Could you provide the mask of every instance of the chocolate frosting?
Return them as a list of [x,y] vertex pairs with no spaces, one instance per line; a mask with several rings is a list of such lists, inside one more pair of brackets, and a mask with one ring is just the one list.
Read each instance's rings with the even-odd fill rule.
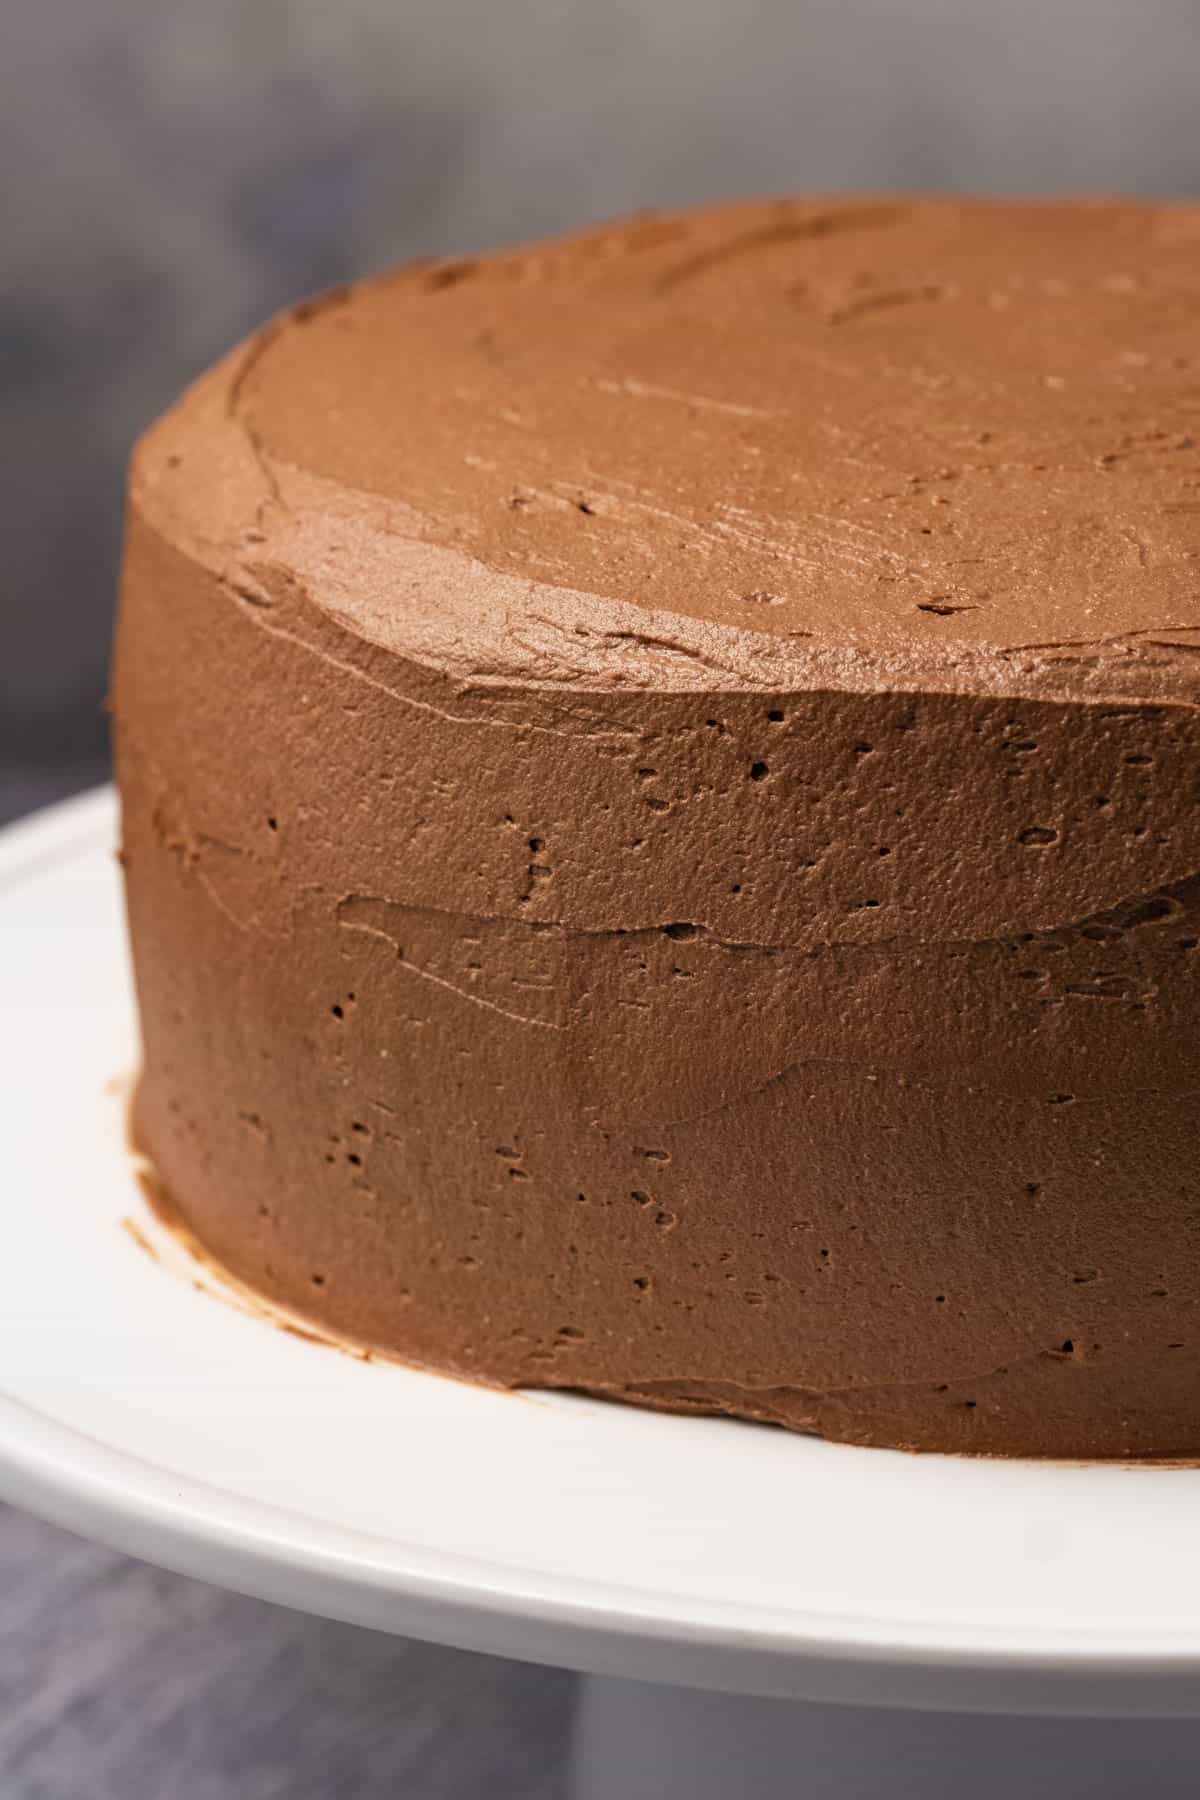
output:
[[133,466],[116,690],[127,887],[145,1050],[135,1133],[192,1232],[244,1282],[351,1339],[429,1366],[501,1383],[576,1387],[661,1406],[733,1412],[867,1443],[1056,1455],[1179,1455],[1200,1451],[1200,1177],[1196,1176],[1200,941],[1200,601],[1200,206],[843,200],[767,202],[628,222],[535,249],[410,268],[294,308],[207,374],[141,442]]

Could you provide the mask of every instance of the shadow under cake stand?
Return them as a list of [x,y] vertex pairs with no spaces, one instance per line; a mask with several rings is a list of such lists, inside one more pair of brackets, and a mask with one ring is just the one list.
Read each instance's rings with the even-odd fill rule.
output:
[[0,1315],[0,1495],[87,1536],[189,1575],[336,1619],[585,1672],[574,1777],[577,1800],[928,1796],[1191,1796],[1200,1790],[1200,1469],[974,1461],[856,1449],[733,1422],[662,1416],[567,1396],[493,1393],[308,1343],[214,1293],[145,1209],[125,1147],[119,1078],[135,1061],[135,1032],[115,863],[113,798],[104,792],[65,804],[0,835],[0,973],[4,998],[5,1296]]

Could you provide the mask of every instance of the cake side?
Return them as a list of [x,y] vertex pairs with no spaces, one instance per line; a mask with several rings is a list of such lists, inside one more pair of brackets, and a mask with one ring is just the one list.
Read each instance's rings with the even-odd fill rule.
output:
[[[790,341],[781,293],[839,275],[830,250],[854,237],[817,204],[635,225],[481,270],[411,272],[278,325],[206,378],[143,445],[134,473],[116,688],[126,873],[146,1053],[135,1130],[191,1228],[242,1279],[337,1330],[418,1362],[505,1383],[578,1386],[657,1404],[743,1413],[863,1441],[1048,1454],[1173,1454],[1194,1450],[1195,1199],[1196,734],[1186,604],[1166,604],[1188,552],[1190,448],[1147,450],[1137,420],[1161,402],[1127,374],[1115,406],[1136,443],[1110,480],[1129,505],[1159,495],[1132,581],[1107,536],[1069,572],[1088,512],[1014,464],[1012,534],[1040,507],[1020,613],[927,609],[893,572],[912,495],[880,512],[880,555],[829,556],[830,536],[867,501],[833,491],[853,461],[795,449],[805,495],[789,512],[774,498],[775,538],[700,529],[730,519],[702,489],[720,459],[734,488],[765,403],[758,368],[710,362],[719,391],[658,369],[673,398],[605,388],[612,357],[635,347],[650,288],[700,333],[756,299],[745,269],[772,264],[755,359]],[[606,453],[644,497],[651,462],[697,509],[646,535],[646,500],[589,513],[542,477],[523,491],[481,396],[444,425],[459,447],[454,481],[430,406],[456,389],[476,316],[414,322],[414,312],[462,302],[476,281],[514,322],[536,343],[562,313],[545,387],[523,364],[502,375],[513,409],[572,395],[545,435],[568,488],[598,442],[591,390],[619,409]],[[904,235],[893,260],[961,259],[972,282],[988,231],[1025,243],[1040,212],[933,205],[863,231]],[[837,352],[863,392],[883,361],[924,369],[919,297],[822,323],[838,347],[860,326],[883,337]],[[1200,255],[1186,249],[1188,210],[1118,208],[1108,254],[1170,262],[1169,314]],[[779,594],[819,468],[828,485],[814,576]],[[952,535],[1003,576],[997,512],[965,507]],[[1053,616],[1092,620],[1088,642],[1050,642],[1032,588],[1054,566]],[[822,412],[825,445],[864,432],[835,383]],[[399,449],[359,467],[378,396]],[[592,324],[624,294],[625,330],[593,355]],[[662,287],[682,243],[708,262]],[[1015,418],[1017,404],[1001,376],[985,416]],[[1100,252],[1087,225],[1081,257],[1091,294]],[[415,368],[422,377],[410,415],[393,403]],[[495,336],[470,352],[504,371]],[[777,487],[792,463],[764,442]],[[610,548],[575,544],[599,523]],[[659,404],[672,427],[640,423]]]

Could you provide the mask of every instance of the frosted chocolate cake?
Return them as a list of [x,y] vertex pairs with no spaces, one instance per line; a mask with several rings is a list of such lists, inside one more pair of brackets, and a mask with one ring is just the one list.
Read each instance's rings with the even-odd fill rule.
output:
[[144,439],[134,458],[115,696],[129,908],[144,1044],[133,1131],[182,1220],[215,1258],[270,1300],[361,1346],[493,1384],[567,1387],[654,1406],[736,1414],[860,1443],[1018,1455],[1176,1455],[1200,1451],[1200,811],[1200,207],[834,200],[755,204],[631,221],[514,253],[410,267],[294,308],[204,376]]

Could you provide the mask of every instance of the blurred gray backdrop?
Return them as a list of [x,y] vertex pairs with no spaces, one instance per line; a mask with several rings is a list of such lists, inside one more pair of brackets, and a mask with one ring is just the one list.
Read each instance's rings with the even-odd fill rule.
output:
[[[292,296],[416,253],[455,251],[558,230],[625,209],[755,191],[870,188],[1196,193],[1200,186],[1200,0],[10,0],[0,3],[0,820],[103,777],[108,759],[101,711],[120,535],[123,466],[134,435],[206,361]],[[0,1789],[7,1800],[377,1800],[552,1800],[561,1793],[571,1686],[564,1678],[352,1633],[157,1573],[0,1510]]]
[[101,777],[106,767],[102,699],[119,542],[123,465],[133,436],[206,361],[295,294],[424,251],[445,252],[549,232],[632,207],[759,190],[866,188],[1095,189],[1188,194],[1200,187],[1200,4],[1187,0],[605,0],[12,0],[0,27],[0,816]]

